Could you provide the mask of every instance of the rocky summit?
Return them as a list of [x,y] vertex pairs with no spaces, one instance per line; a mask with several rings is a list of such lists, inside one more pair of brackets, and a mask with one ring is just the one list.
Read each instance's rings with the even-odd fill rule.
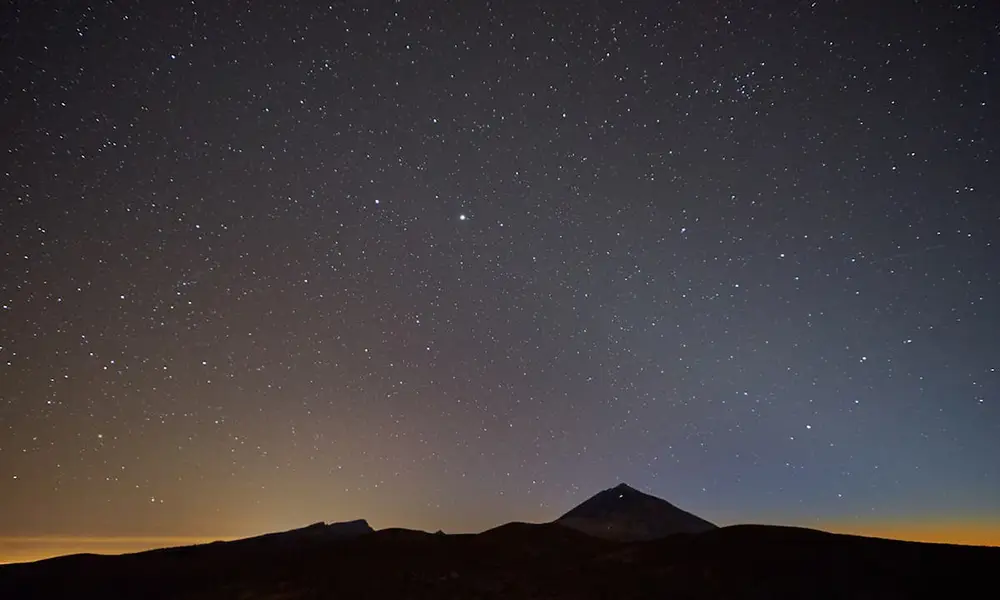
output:
[[700,533],[717,529],[716,525],[681,509],[662,499],[639,491],[623,483],[615,487],[600,492],[574,508],[554,522],[602,538],[626,541],[635,541],[657,539],[680,533]]

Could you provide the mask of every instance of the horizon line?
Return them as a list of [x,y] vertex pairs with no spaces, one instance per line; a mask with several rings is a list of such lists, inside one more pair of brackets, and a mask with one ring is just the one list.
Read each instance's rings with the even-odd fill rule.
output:
[[[79,554],[117,556],[154,550],[241,540],[271,533],[290,531],[311,525],[312,523],[293,528],[240,535],[90,535],[58,534],[0,535],[0,565],[26,563]],[[882,523],[816,523],[811,525],[767,523],[735,523],[721,527],[752,524],[778,526],[802,527],[838,534],[877,538],[897,541],[987,547],[1000,547],[1000,523],[946,522],[900,523],[891,521]],[[401,527],[385,527],[377,530],[396,529]]]

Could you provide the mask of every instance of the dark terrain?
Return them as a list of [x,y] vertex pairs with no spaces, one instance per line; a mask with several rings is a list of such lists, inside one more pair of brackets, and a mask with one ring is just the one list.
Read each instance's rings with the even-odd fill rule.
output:
[[613,488],[602,491],[571,510],[558,519],[557,523],[595,536],[622,541],[636,541],[658,539],[678,533],[700,533],[716,529],[716,525],[678,508],[664,500],[641,492],[625,484],[621,484]]
[[122,556],[74,555],[25,564],[0,566],[0,598],[238,598],[242,599],[369,598],[403,599],[412,598],[563,598],[567,599],[696,598],[915,598],[994,594],[993,580],[1000,567],[1000,549],[915,543],[832,534],[800,528],[754,525],[708,528],[698,533],[678,533],[654,540],[627,541],[595,537],[559,524],[509,524],[478,534],[448,535],[396,529],[372,532],[362,520],[344,524],[316,526],[238,541],[152,551]]

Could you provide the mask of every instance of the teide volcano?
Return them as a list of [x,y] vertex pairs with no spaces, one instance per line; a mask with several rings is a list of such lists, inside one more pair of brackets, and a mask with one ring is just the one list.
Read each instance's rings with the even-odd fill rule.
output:
[[625,484],[600,492],[571,510],[554,522],[594,536],[624,541],[634,541],[656,539],[679,533],[700,533],[716,529],[716,525],[678,508],[664,500],[641,492]]
[[[114,556],[77,555],[24,564],[0,565],[0,599],[26,600],[136,598],[152,600],[240,599],[244,600],[342,598],[433,600],[541,600],[631,600],[743,598],[749,600],[819,598],[946,598],[962,596],[960,589],[993,589],[1000,564],[1000,549],[912,543],[840,535],[802,528],[740,525],[718,528],[665,502],[623,485],[600,493],[552,524],[511,523],[477,534],[436,534],[400,529],[372,531],[365,521],[323,524],[248,539]],[[664,536],[656,541],[627,541]]]

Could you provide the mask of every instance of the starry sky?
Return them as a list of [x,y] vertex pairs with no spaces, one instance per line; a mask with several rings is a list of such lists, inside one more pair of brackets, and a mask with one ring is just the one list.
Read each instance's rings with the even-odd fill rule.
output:
[[853,531],[914,531],[989,532],[1000,544],[1000,116],[1000,9],[993,3],[831,1],[585,2],[336,1],[322,3],[136,2],[8,2],[0,38],[0,537],[7,540],[231,537],[363,516],[374,525],[473,532],[510,520],[550,520],[599,490],[623,481],[718,523],[775,522]]

